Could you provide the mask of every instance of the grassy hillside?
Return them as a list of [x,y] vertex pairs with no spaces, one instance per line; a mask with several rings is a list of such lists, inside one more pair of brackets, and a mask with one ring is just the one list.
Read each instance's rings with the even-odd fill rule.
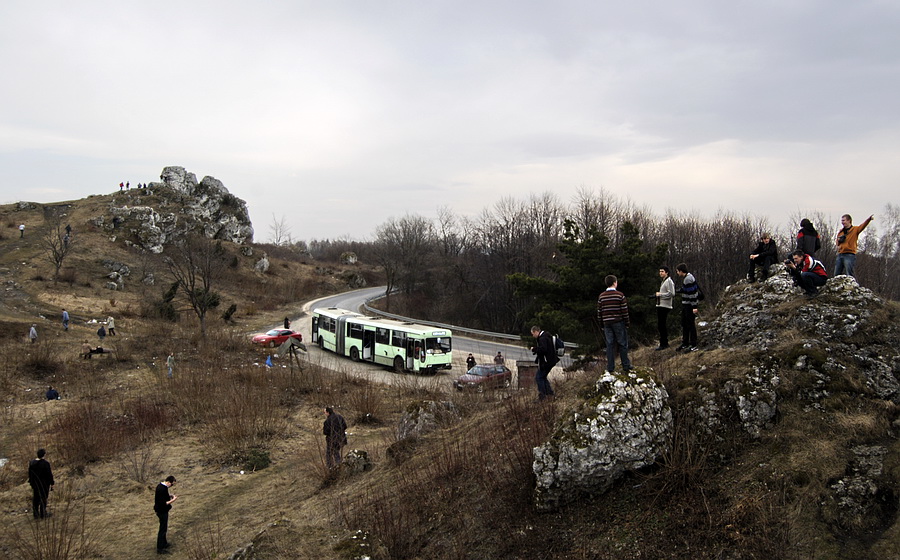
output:
[[[152,305],[168,287],[161,263],[90,225],[111,204],[128,204],[125,193],[65,203],[77,245],[57,283],[39,242],[45,224],[43,208],[0,207],[0,275],[4,288],[0,312],[0,397],[3,401],[0,436],[0,497],[3,503],[0,555],[12,558],[155,558],[156,519],[152,512],[153,486],[170,473],[178,478],[169,532],[174,558],[295,558],[729,558],[894,558],[900,536],[896,518],[900,456],[896,443],[898,411],[894,402],[877,398],[846,356],[837,356],[845,370],[824,380],[794,365],[801,356],[826,361],[828,348],[800,351],[808,337],[794,325],[802,302],[789,302],[772,311],[770,329],[780,342],[769,350],[743,346],[680,355],[637,349],[632,359],[640,368],[651,368],[669,392],[677,421],[670,452],[651,468],[630,474],[604,495],[589,496],[554,513],[539,514],[532,507],[532,448],[545,440],[597,376],[597,369],[573,373],[558,383],[556,400],[538,405],[531,390],[462,394],[447,392],[447,377],[397,376],[393,385],[376,384],[353,373],[349,362],[314,352],[300,372],[277,360],[275,369],[259,366],[270,352],[250,346],[246,335],[297,315],[302,301],[344,289],[339,264],[303,262],[269,247],[269,273],[253,270],[263,246],[246,257],[234,246],[225,247],[234,265],[219,286],[223,299],[219,312],[233,302],[239,307],[230,324],[214,316],[206,338],[199,336],[195,318],[185,311],[175,323],[152,317]],[[755,438],[739,430],[738,410],[721,410],[722,429],[709,431],[695,404],[713,392],[726,392],[761,363],[778,372],[778,416]],[[332,404],[348,419],[350,448],[366,451],[373,468],[360,472],[329,472],[324,466],[321,408]],[[861,470],[859,447],[884,449],[870,504],[875,510],[846,513],[833,488]],[[53,518],[33,522],[24,470],[37,447],[46,447],[58,482],[49,502]],[[459,418],[416,440],[396,440],[399,417],[423,400],[450,400]],[[96,341],[94,319],[115,316],[119,333],[105,342],[115,353],[84,360],[78,356],[82,340]],[[897,307],[885,306],[854,341],[861,353],[897,324]],[[108,291],[104,259],[126,263],[132,271],[122,291]],[[177,355],[176,377],[167,380],[163,360],[170,350]],[[48,384],[60,389],[62,400],[47,402],[42,396]],[[74,318],[69,331],[63,331],[59,317],[64,306]],[[24,339],[32,322],[41,333],[37,345]],[[155,285],[141,283],[144,272],[154,272]],[[19,239],[18,223],[26,223],[26,237]]]

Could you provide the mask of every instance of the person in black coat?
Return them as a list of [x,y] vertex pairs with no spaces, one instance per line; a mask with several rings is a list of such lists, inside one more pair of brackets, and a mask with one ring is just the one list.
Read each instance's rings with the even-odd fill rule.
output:
[[33,512],[34,518],[43,518],[48,516],[46,510],[49,493],[55,484],[50,463],[44,458],[46,451],[42,448],[37,450],[37,457],[29,462],[28,473],[28,481],[33,491]]
[[323,424],[323,433],[326,438],[326,463],[329,469],[334,468],[341,463],[341,448],[347,444],[346,431],[347,425],[343,417],[339,414],[334,412],[333,408],[329,406],[324,409],[326,415],[326,419]]
[[750,265],[747,278],[751,282],[756,281],[756,266],[762,267],[762,280],[765,280],[769,275],[769,268],[778,261],[777,248],[775,243],[767,232],[760,236],[760,241],[755,250],[750,255]]
[[803,218],[800,223],[801,228],[796,236],[797,242],[796,250],[800,250],[805,254],[815,257],[815,253],[821,248],[821,243],[819,235],[810,220]]
[[548,378],[549,373],[559,360],[554,344],[552,336],[537,326],[531,327],[531,335],[537,339],[536,346],[531,348],[532,353],[536,355],[535,361],[538,365],[537,371],[535,375],[535,381],[538,392],[538,400],[543,400],[546,398],[554,396],[554,392]]
[[170,475],[163,481],[158,484],[155,491],[154,510],[159,520],[159,527],[157,539],[157,554],[169,554],[168,549],[169,545],[167,538],[168,517],[173,503],[178,498],[169,494],[169,490],[176,481],[175,477]]

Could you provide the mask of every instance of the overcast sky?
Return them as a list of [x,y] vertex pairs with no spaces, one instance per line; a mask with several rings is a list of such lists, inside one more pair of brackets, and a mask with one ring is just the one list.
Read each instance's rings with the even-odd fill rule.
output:
[[294,239],[371,238],[377,225],[410,212],[432,218],[440,205],[472,217],[504,197],[554,191],[567,203],[579,188],[604,189],[664,214],[668,208],[713,217],[719,208],[768,217],[779,227],[798,213],[853,214],[856,222],[896,201],[900,166],[900,4],[894,0],[613,2],[589,1],[327,1],[60,1],[6,0],[0,3],[0,63],[5,75],[0,91],[0,202],[69,200],[116,190],[120,181],[157,181],[163,166],[180,165],[201,178],[210,174],[249,204],[258,242],[268,240],[273,216],[287,218]]

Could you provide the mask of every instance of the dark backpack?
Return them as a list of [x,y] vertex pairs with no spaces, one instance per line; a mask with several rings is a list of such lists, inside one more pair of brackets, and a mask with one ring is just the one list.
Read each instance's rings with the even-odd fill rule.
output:
[[554,346],[557,356],[560,357],[564,356],[565,352],[565,343],[558,334],[553,337]]

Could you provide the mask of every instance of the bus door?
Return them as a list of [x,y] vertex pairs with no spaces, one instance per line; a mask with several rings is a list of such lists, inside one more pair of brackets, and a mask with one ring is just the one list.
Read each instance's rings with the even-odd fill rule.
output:
[[319,317],[315,315],[312,317],[311,328],[311,343],[316,344],[318,341],[319,336],[318,333],[318,323]]
[[407,371],[416,371],[415,361],[419,355],[424,355],[424,349],[422,346],[422,341],[411,338],[407,338],[406,351],[406,358],[405,362]]
[[375,330],[367,329],[363,331],[362,350],[362,360],[369,361],[374,361],[375,357],[374,349],[375,343]]

